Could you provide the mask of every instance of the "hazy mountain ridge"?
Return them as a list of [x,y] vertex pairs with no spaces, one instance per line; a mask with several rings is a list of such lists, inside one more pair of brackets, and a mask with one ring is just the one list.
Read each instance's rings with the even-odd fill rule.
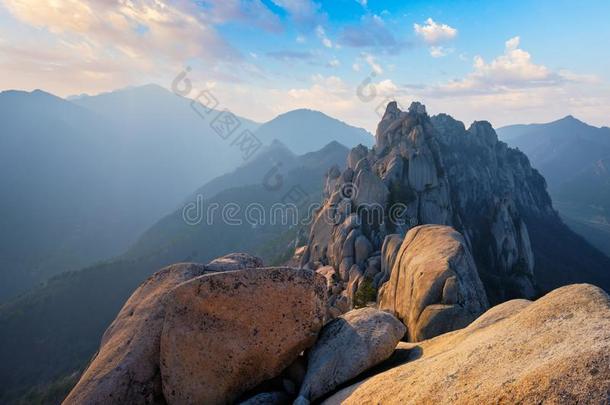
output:
[[512,146],[517,147],[528,155],[533,164],[545,177],[549,186],[549,192],[555,201],[561,215],[571,224],[577,224],[576,229],[586,238],[609,255],[608,245],[604,239],[610,238],[610,233],[606,233],[605,224],[610,223],[610,173],[607,168],[610,161],[610,128],[591,126],[571,116],[545,124],[516,125],[498,129],[499,136]]
[[[235,117],[241,123],[232,138],[224,139],[210,126],[217,111],[204,118],[194,111],[191,100],[178,96],[157,85],[146,85],[90,96],[84,95],[66,100],[38,90],[32,92],[8,91],[0,93],[0,114],[3,130],[0,140],[0,186],[11,191],[0,202],[0,224],[6,233],[1,233],[0,260],[0,302],[55,274],[80,268],[121,253],[150,225],[179,206],[185,197],[202,184],[247,162],[250,157],[234,143],[237,132],[248,130],[260,136],[261,146],[253,152],[258,154],[263,147],[271,145],[276,138],[286,142],[305,133],[315,134],[299,139],[297,143],[302,153],[315,151],[333,140],[335,132],[352,147],[365,138],[365,130],[349,126],[321,113],[308,111],[303,118],[303,110],[287,113],[261,126],[262,132],[258,134],[259,124],[241,117]],[[244,179],[262,176],[262,172],[244,173]],[[283,170],[288,170],[291,158],[285,158]],[[209,184],[209,191],[220,188]],[[285,128],[299,128],[296,133]],[[219,185],[223,189],[230,185]]]
[[350,147],[360,144],[371,146],[374,141],[373,136],[364,129],[354,127],[343,122],[332,118],[321,112],[307,109],[297,109],[280,115],[273,119],[261,125],[256,134],[264,141],[269,142],[274,139],[282,141],[289,149],[298,154],[306,153],[323,147],[333,140]]
[[[96,228],[86,211],[99,205],[99,197],[114,179],[110,173],[112,165],[110,158],[116,151],[106,139],[113,136],[112,123],[104,124],[109,136],[102,129],[102,120],[94,113],[42,91],[28,92],[4,92],[0,94],[0,117],[4,127],[0,141],[0,163],[2,188],[11,192],[5,194],[0,202],[2,229],[0,255],[1,298],[7,296],[13,288],[24,288],[44,276],[51,274],[58,268],[78,266],[89,259],[95,258],[80,241],[87,236],[87,228]],[[112,250],[112,241],[98,241],[99,248]],[[113,208],[108,207],[109,215]]]

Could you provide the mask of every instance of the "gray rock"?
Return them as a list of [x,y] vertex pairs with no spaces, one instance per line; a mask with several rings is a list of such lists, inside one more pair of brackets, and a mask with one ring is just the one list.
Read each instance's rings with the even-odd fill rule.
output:
[[335,295],[339,294],[342,290],[342,289],[341,285],[337,283],[338,284],[333,285],[332,290],[331,288],[331,293]]
[[339,275],[342,281],[348,281],[349,279],[349,272],[351,268],[354,264],[354,258],[352,257],[344,257],[340,264],[339,269]]
[[323,266],[315,270],[316,272],[324,277],[326,281],[327,291],[331,291],[336,284],[338,280],[338,277],[335,270],[332,266]]
[[350,305],[348,297],[344,295],[339,295],[341,296],[338,296],[335,302],[335,306],[340,312],[341,313],[345,313],[349,311],[350,309]]
[[354,303],[354,296],[363,277],[363,274],[360,268],[357,264],[354,264],[350,270],[349,275],[349,279],[348,284],[346,289],[346,293],[350,303],[350,308]]
[[419,114],[427,114],[426,111],[426,107],[422,104],[418,102],[412,102],[408,110],[410,113]]
[[381,178],[385,185],[389,188],[393,185],[399,186],[401,182],[403,174],[404,169],[404,165],[403,158],[397,153],[393,153],[388,155],[384,161],[381,170]]
[[387,187],[380,178],[370,171],[371,170],[367,167],[361,170],[356,172],[354,183],[356,194],[353,199],[356,207],[363,207],[369,209],[384,210],[388,201],[389,191]]
[[347,167],[354,171],[359,161],[366,157],[368,153],[368,148],[365,146],[360,144],[350,150],[347,159]]
[[419,153],[413,155],[409,161],[409,185],[417,191],[421,191],[438,186],[439,179],[438,178],[434,160],[431,154],[427,153],[425,154]]
[[356,164],[354,168],[354,172],[357,173],[365,171],[370,171],[371,169],[371,165],[369,161],[366,157],[361,158]]
[[406,331],[404,325],[391,314],[368,307],[351,311],[332,321],[323,328],[316,343],[309,353],[307,373],[300,391],[300,397],[310,400],[315,400],[337,388],[341,384],[349,380],[386,359],[392,354],[397,344]]
[[343,312],[335,306],[329,306],[327,313],[327,317],[326,321],[334,319],[340,316]]
[[359,229],[352,229],[345,240],[345,241],[342,248],[342,257],[355,257],[354,246],[357,237],[360,236],[361,233]]
[[352,169],[348,167],[343,173],[342,176],[342,182],[344,183],[348,183],[352,182],[354,173],[353,169]]
[[383,273],[379,272],[373,279],[373,284],[374,288],[378,290],[385,281],[384,278],[385,275]]
[[368,258],[373,248],[370,242],[366,236],[361,235],[356,238],[354,243],[355,255],[355,262],[358,266],[363,267],[365,262]]
[[389,279],[390,273],[403,240],[403,237],[397,234],[392,234],[386,236],[383,242],[381,253],[381,271],[383,274],[383,279],[381,279],[380,283],[383,283]]
[[324,188],[324,193],[325,197],[331,196],[337,189],[339,184],[341,183],[341,172],[338,166],[334,165],[329,170],[326,174]]
[[365,264],[365,270],[364,275],[369,278],[372,279],[380,272],[381,264],[381,257],[379,256],[372,256],[368,258]]
[[465,327],[489,307],[484,288],[479,278],[474,261],[461,235],[450,227],[434,225],[424,225],[412,229],[406,236],[399,251],[388,282],[382,286],[379,292],[379,308],[393,313],[407,326],[409,341],[421,341],[447,332]]
[[290,398],[285,392],[281,392],[267,392],[258,394],[250,398],[245,401],[238,403],[241,405],[287,405],[291,403]]

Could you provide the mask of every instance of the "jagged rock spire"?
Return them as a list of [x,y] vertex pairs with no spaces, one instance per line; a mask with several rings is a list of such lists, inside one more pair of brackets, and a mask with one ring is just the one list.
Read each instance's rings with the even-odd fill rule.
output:
[[[462,123],[444,114],[430,117],[422,103],[413,102],[407,111],[401,111],[396,102],[389,102],[376,131],[376,146],[371,150],[360,145],[350,152],[346,171],[340,174],[335,172],[326,181],[324,205],[311,228],[308,247],[301,264],[314,268],[329,265],[335,269],[342,286],[337,292],[353,304],[354,295],[366,279],[376,289],[386,280],[389,269],[381,270],[381,249],[385,238],[393,234],[404,235],[415,226],[426,224],[449,225],[463,234],[467,246],[471,250],[491,303],[517,297],[535,296],[534,257],[527,226],[524,220],[526,213],[540,215],[559,221],[544,187],[544,180],[531,166],[523,154],[498,141],[495,131],[487,121],[476,121],[467,131]],[[356,262],[353,251],[356,238],[362,246],[367,246],[368,259]],[[405,206],[398,217],[390,218],[389,212],[399,204]],[[356,192],[348,195],[342,192],[348,186],[355,188]],[[322,218],[332,217],[336,222],[330,224]],[[370,207],[381,207],[381,215]],[[343,298],[340,307],[345,308]]]

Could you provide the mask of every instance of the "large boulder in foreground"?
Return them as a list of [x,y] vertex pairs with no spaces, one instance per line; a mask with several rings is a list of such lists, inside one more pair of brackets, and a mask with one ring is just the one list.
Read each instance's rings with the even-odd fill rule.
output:
[[322,326],[325,310],[326,279],[312,270],[287,268],[260,268],[207,275],[193,279],[173,289],[167,296],[165,321],[161,338],[161,372],[164,395],[169,404],[218,404],[231,403],[242,394],[262,382],[278,375],[297,358],[301,352],[314,344],[318,333]]
[[[164,300],[169,291],[181,283],[202,275],[210,273],[210,269],[202,264],[182,263],[169,266],[155,273],[139,286],[125,304],[114,321],[103,335],[98,353],[77,384],[65,400],[64,404],[158,404],[166,403],[163,398],[159,366],[159,347],[165,312]],[[260,259],[243,254],[239,257],[243,264],[260,263]],[[233,256],[230,261],[233,270],[241,267]]]
[[395,258],[389,281],[384,284],[379,293],[379,308],[395,314],[407,327],[409,341],[421,341],[447,332],[465,327],[487,309],[489,305],[473,259],[461,234],[450,227],[438,225],[423,225],[412,229],[407,233]]
[[103,335],[100,348],[98,353],[77,384],[65,400],[64,404],[152,404],[163,404],[163,400],[159,370],[159,343],[165,311],[162,300],[171,289],[181,283],[205,273],[205,266],[201,264],[183,263],[164,268],[147,279],[130,297],[116,318]]
[[309,353],[307,372],[300,391],[300,397],[309,400],[315,400],[332,391],[338,386],[388,358],[393,352],[397,344],[404,334],[406,330],[405,326],[391,314],[368,307],[350,311],[327,324],[323,329],[316,344]]
[[567,403],[608,404],[610,389],[610,297],[599,288],[586,284],[576,284],[557,289],[529,305],[523,300],[510,301],[491,309],[466,328],[416,344],[400,344],[398,349],[410,350],[407,362],[345,389],[330,397],[324,404],[454,404],[491,403],[514,404],[563,404]]

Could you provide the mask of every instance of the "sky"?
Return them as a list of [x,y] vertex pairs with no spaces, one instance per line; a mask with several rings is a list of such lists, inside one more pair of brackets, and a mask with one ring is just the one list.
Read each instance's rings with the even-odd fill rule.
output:
[[211,91],[223,107],[261,123],[294,108],[312,108],[373,132],[388,100],[395,100],[405,108],[414,100],[425,103],[430,114],[445,112],[462,121],[487,120],[497,127],[510,124],[552,121],[570,114],[596,126],[610,126],[610,0],[591,0],[580,2],[559,0],[513,1],[415,1],[338,0],[330,1],[298,0],[115,0],[0,0],[0,89],[44,90],[62,97],[81,94],[95,94],[154,82],[170,89],[174,81],[185,77],[192,82],[191,98],[203,91]]

